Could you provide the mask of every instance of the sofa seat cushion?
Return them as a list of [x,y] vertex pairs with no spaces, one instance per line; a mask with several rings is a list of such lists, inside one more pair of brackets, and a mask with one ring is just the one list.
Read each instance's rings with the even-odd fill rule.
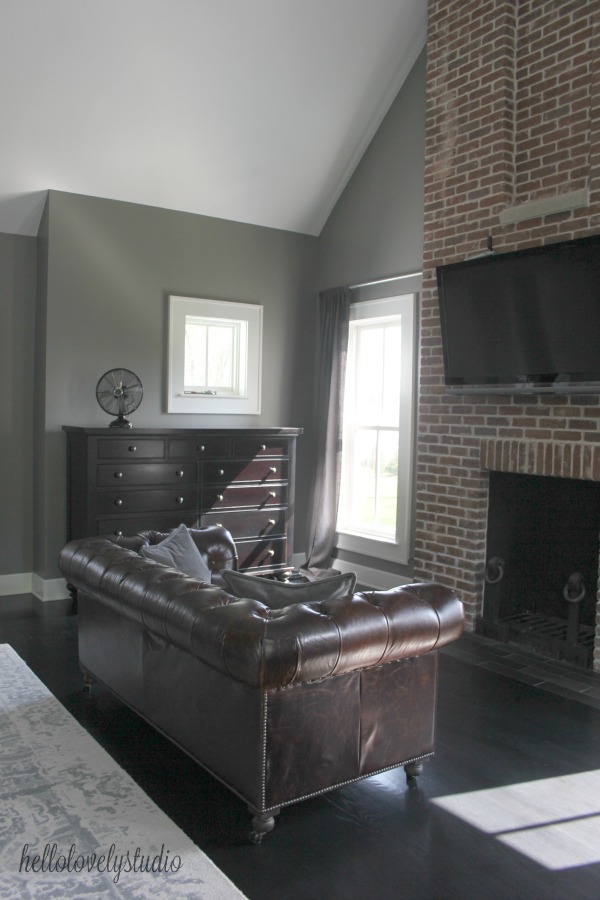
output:
[[230,570],[222,572],[223,580],[228,590],[236,597],[252,599],[262,602],[271,609],[282,609],[292,604],[341,599],[353,595],[356,583],[356,575],[352,573],[341,574],[301,583],[288,583],[256,575],[250,575]]
[[175,529],[163,540],[156,544],[148,544],[140,547],[140,555],[146,558],[170,567],[188,576],[210,584],[211,580],[211,573],[194,541],[186,525],[182,524]]

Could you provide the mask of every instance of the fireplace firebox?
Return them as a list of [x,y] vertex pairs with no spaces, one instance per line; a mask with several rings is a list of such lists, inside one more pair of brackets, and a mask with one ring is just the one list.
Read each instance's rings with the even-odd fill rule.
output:
[[598,575],[600,523],[600,484],[595,481],[491,471],[490,476],[485,581],[483,614],[477,621],[477,632],[501,641],[518,643],[551,658],[560,659],[588,668],[593,664]]

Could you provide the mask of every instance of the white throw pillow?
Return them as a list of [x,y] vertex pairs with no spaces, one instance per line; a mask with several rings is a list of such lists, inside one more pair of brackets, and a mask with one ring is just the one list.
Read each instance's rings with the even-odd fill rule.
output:
[[313,581],[301,583],[289,583],[254,575],[249,575],[229,570],[222,570],[221,574],[227,588],[235,597],[259,600],[272,609],[280,609],[296,603],[340,599],[354,593],[356,578],[354,572],[325,577]]
[[175,529],[160,543],[153,545],[144,545],[139,552],[143,557],[173,568],[184,574],[210,584],[211,580],[211,573],[193,539],[186,525],[182,524]]

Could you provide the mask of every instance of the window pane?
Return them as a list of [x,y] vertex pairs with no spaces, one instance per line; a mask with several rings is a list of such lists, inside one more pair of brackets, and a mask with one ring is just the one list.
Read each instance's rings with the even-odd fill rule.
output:
[[365,327],[357,325],[356,361],[356,400],[355,419],[363,425],[377,424],[380,418],[382,397],[383,369],[383,341],[384,333],[382,328]]
[[184,381],[184,389],[192,391],[211,391],[226,394],[240,393],[239,377],[241,349],[240,344],[240,323],[236,321],[228,322],[186,316],[185,328]]
[[401,376],[401,325],[388,325],[385,330],[382,352],[384,362],[383,369],[381,411],[379,424],[394,427],[398,427],[400,404]]
[[233,364],[235,351],[234,344],[235,330],[233,326],[217,325],[211,325],[208,329],[208,345],[207,386],[232,392],[234,388]]
[[376,500],[376,465],[377,461],[376,446],[376,432],[361,429],[357,429],[354,436],[354,449],[350,493],[350,502],[349,517],[351,527],[360,529],[364,525],[372,524],[375,520]]
[[398,435],[398,430],[367,429],[358,427],[352,433],[353,450],[351,464],[347,455],[344,462],[352,469],[346,480],[347,514],[347,527],[354,531],[374,536],[391,538],[395,536],[397,513]]
[[377,508],[376,526],[382,535],[394,536],[396,531],[397,507],[398,447],[399,435],[397,430],[379,432],[378,451]]
[[191,321],[187,317],[185,328],[184,382],[184,387],[204,387],[207,383],[206,365],[207,367],[206,349],[207,327],[203,324]]

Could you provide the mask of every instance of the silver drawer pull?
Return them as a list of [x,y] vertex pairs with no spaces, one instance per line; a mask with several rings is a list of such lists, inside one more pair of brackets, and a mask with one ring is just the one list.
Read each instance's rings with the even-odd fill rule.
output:
[[196,448],[198,452],[204,452],[205,450],[205,446],[203,445],[198,445],[197,448]]
[[113,504],[119,507],[123,505],[123,500],[121,499],[115,499]]
[[277,495],[275,491],[271,491],[268,493],[268,497],[275,499]]
[[276,524],[276,520],[272,518],[271,518],[269,519],[268,520],[268,525],[273,526]]
[[119,530],[118,530],[114,532],[114,535],[118,537],[122,537],[123,536],[123,532]]
[[214,524],[218,527],[223,527],[222,523],[218,522]]
[[221,468],[218,471],[218,475],[221,476],[223,476],[225,474],[225,470]]
[[275,474],[277,471],[276,467],[272,466],[269,470],[271,473]]
[[114,473],[114,477],[118,479],[124,478],[123,477],[123,472],[118,471]]
[[130,445],[128,448],[129,452],[136,452],[137,450],[137,446],[133,445]]
[[175,473],[177,475],[175,476],[180,478],[184,476],[184,470],[179,470]]
[[182,497],[177,497],[174,501],[178,504],[183,504],[184,500],[184,498]]
[[259,445],[259,451],[265,451],[267,448],[266,443],[265,445],[264,443]]
[[224,497],[224,495],[222,494],[217,494],[217,500],[219,501],[223,501]]
[[270,549],[266,552],[268,556],[272,557],[275,555],[275,551],[274,549]]

